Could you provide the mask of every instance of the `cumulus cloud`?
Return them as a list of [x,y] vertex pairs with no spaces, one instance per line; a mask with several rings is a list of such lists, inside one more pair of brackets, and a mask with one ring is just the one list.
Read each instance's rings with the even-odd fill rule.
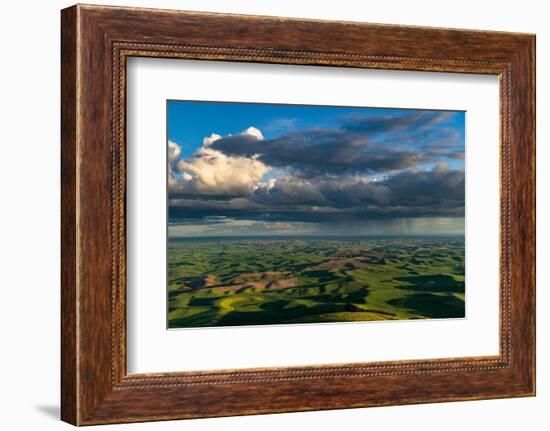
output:
[[178,159],[181,153],[181,147],[173,141],[169,141],[168,144],[168,156],[170,161]]
[[204,140],[202,141],[204,146],[208,146],[210,145],[221,138],[221,136],[215,133],[213,133],[209,136],[202,139]]
[[168,141],[168,179],[169,185],[175,184],[177,180],[174,175],[174,171],[175,169],[181,153],[181,147],[173,141]]
[[258,129],[252,126],[242,132],[241,135],[250,136],[254,137],[259,141],[263,140],[265,138],[264,137],[261,131]]
[[[171,172],[172,181],[169,183],[171,195],[206,195],[241,196],[250,194],[267,171],[269,167],[255,157],[247,157],[227,155],[213,148],[213,144],[222,137],[214,133],[203,139],[203,146],[199,148],[190,159],[180,159],[175,165],[175,174]],[[237,136],[257,141],[264,140],[260,130],[250,127]],[[169,148],[169,158],[171,161],[171,154],[180,154],[179,147],[174,144],[178,149]]]

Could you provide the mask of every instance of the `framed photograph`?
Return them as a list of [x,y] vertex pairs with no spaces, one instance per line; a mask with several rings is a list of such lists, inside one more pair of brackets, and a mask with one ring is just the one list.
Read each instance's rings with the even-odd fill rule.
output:
[[[170,100],[167,107],[168,135],[168,329],[257,325],[458,318],[465,318],[464,176],[465,140],[465,112],[404,109],[186,101]],[[211,131],[213,126],[229,132],[223,136]],[[266,127],[247,126],[251,121]]]
[[62,10],[62,398],[61,419],[76,425],[83,425],[529,396],[535,395],[535,35],[81,5]]

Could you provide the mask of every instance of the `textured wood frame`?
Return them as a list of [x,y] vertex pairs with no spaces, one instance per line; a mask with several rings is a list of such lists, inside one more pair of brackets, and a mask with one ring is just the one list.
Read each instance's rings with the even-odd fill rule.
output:
[[[534,35],[229,15],[78,5],[62,11],[62,152],[62,373],[61,417],[65,421],[78,425],[359,407],[535,395],[535,39]],[[125,99],[126,59],[131,56],[372,68],[492,74],[500,76],[501,156],[501,219],[500,273],[500,351],[499,356],[279,368],[127,375],[126,370],[125,331]]]

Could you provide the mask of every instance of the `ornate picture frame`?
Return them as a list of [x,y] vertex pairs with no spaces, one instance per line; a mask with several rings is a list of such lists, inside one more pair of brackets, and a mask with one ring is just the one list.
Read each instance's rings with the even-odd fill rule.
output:
[[[61,419],[75,425],[83,425],[406,404],[528,396],[535,395],[535,35],[386,25],[81,5],[62,10],[61,46],[62,190],[62,384]],[[494,356],[245,369],[213,370],[142,374],[126,373],[126,60],[131,57],[144,57],[378,69],[487,74],[500,77],[500,221],[500,278],[500,353]]]

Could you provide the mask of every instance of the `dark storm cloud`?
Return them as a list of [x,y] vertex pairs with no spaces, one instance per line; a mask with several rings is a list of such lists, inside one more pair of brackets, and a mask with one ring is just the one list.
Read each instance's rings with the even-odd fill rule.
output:
[[462,145],[455,130],[439,126],[451,115],[446,112],[415,112],[406,115],[377,117],[357,116],[348,119],[341,129],[313,129],[290,133],[274,139],[259,140],[252,136],[244,134],[223,137],[214,142],[210,147],[229,156],[256,157],[268,166],[291,170],[295,176],[310,177],[329,174],[346,175],[361,173],[372,174],[408,169],[424,163],[433,163],[444,158],[451,159],[459,156],[457,147]]
[[407,170],[377,181],[368,181],[352,178],[339,178],[317,179],[310,181],[288,177],[277,182],[271,187],[260,187],[249,198],[250,202],[261,204],[275,209],[279,206],[286,206],[293,203],[315,206],[321,208],[331,208],[337,211],[368,213],[391,217],[398,212],[400,216],[409,216],[430,215],[437,216],[454,215],[464,209],[464,170],[449,170],[444,166],[439,166],[429,171]]
[[[226,216],[212,215],[208,215],[201,218],[201,225],[218,225],[226,223],[233,220]],[[196,218],[179,218],[175,224],[179,225],[184,225],[188,224],[193,225],[197,222]],[[170,222],[169,224],[174,224]]]
[[256,217],[267,209],[263,206],[254,203],[245,198],[236,198],[226,201],[222,201],[215,199],[211,199],[207,197],[200,199],[194,198],[176,199],[169,199],[169,219],[177,223],[181,220],[188,221],[194,219],[206,220],[212,217],[223,218],[233,218],[237,219],[246,217],[252,215]]
[[464,171],[449,169],[441,165],[429,171],[407,170],[377,181],[368,181],[355,178],[337,177],[312,180],[290,176],[281,178],[270,186],[262,186],[253,191],[250,196],[223,201],[212,199],[174,199],[170,201],[170,219],[203,219],[211,216],[228,217],[240,219],[275,221],[330,222],[351,222],[370,219],[385,220],[400,218],[425,217],[464,217]]
[[375,173],[401,169],[414,166],[420,163],[429,162],[431,159],[415,151],[406,150],[373,144],[362,134],[340,130],[327,130],[317,129],[288,134],[279,138],[261,141],[248,136],[239,135],[222,138],[212,144],[212,148],[230,156],[256,157],[265,164],[273,167],[290,169],[300,176],[313,176],[330,173],[335,174],[348,174],[360,172]]
[[187,190],[180,184],[172,186],[169,193],[172,200],[183,199],[211,200],[222,201],[229,201],[235,198],[243,196],[243,193],[239,194],[221,194],[217,191],[214,193],[201,193],[197,191],[193,190]]

